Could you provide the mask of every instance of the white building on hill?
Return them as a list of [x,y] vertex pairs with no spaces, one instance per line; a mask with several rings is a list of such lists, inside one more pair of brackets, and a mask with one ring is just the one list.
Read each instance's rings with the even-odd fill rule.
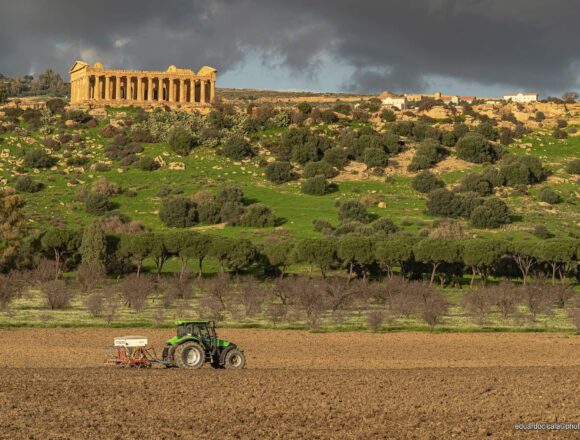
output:
[[534,102],[538,101],[539,97],[538,93],[520,93],[516,94],[510,94],[504,95],[503,99],[506,101],[510,101],[520,103],[525,103]]

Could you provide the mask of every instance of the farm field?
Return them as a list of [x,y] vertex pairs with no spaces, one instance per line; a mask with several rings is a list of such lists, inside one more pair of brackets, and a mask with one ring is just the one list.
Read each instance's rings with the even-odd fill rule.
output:
[[158,350],[173,331],[168,329],[21,329],[0,331],[0,341],[4,354],[0,359],[0,400],[3,410],[0,416],[2,438],[120,438],[149,436],[155,438],[476,438],[527,438],[534,435],[557,438],[558,432],[542,433],[518,432],[512,426],[517,423],[538,422],[577,422],[580,418],[578,401],[580,364],[579,338],[560,334],[448,334],[444,335],[415,333],[383,334],[351,333],[317,334],[297,331],[249,330],[222,329],[220,335],[243,346],[248,358],[248,369],[240,371],[217,371],[207,367],[197,371],[155,369],[151,370],[126,370],[102,366],[104,348],[116,336],[126,333],[147,335]]

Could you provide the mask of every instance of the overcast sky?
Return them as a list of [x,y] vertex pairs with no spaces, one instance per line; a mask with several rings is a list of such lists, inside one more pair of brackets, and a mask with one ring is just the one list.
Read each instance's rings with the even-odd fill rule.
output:
[[506,92],[537,91],[544,96],[580,89],[580,0],[199,0],[3,0],[0,9],[0,72],[9,75],[35,73],[51,68],[64,75],[76,58],[93,63],[99,59],[107,67],[152,70],[166,69],[170,64],[197,69],[207,64],[218,69],[218,87],[241,87],[266,89],[375,92],[387,89],[396,92],[442,91],[455,94],[500,95]]

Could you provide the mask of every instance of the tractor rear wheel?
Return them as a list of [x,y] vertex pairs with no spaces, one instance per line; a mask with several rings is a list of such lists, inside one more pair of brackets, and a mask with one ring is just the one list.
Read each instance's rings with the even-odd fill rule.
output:
[[224,367],[227,369],[241,369],[245,367],[246,362],[244,353],[242,351],[235,349],[231,349],[233,350],[228,351],[225,357]]
[[179,345],[175,351],[174,358],[174,362],[179,368],[194,369],[201,368],[205,361],[205,351],[202,346],[195,342],[191,341]]

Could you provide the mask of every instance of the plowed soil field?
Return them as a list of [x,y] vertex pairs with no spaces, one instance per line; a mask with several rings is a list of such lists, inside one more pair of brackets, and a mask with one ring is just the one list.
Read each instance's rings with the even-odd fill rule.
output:
[[579,432],[514,430],[515,423],[580,423],[580,336],[552,334],[388,334],[342,333],[324,334],[268,330],[222,330],[220,336],[244,346],[249,368],[239,371],[204,369],[194,371],[174,369],[129,370],[103,366],[104,347],[111,344],[113,337],[130,334],[147,335],[158,352],[174,330],[151,329],[32,329],[0,331],[0,438],[163,439],[185,438],[190,439],[371,439],[412,438],[438,439],[455,438],[578,438]]

